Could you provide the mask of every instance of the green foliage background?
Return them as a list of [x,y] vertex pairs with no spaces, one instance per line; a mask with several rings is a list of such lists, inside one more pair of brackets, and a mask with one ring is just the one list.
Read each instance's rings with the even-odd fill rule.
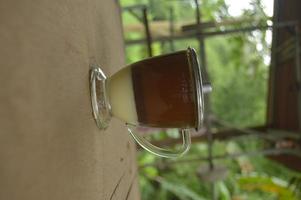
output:
[[[268,31],[254,31],[252,32],[207,38],[205,42],[207,63],[207,67],[213,88],[210,105],[211,111],[214,116],[236,127],[247,127],[261,125],[265,123],[266,116],[267,88],[269,64],[267,61],[270,55],[270,43],[267,39]],[[288,200],[301,199],[295,191],[296,185],[289,186],[289,181],[294,177],[301,177],[298,173],[291,171],[269,160],[259,155],[255,157],[247,157],[243,156],[235,159],[216,160],[215,164],[228,167],[228,175],[226,179],[214,183],[214,191],[218,199],[226,200],[259,199],[271,200],[278,199]],[[212,184],[203,181],[196,175],[199,168],[203,168],[209,164],[205,161],[191,162],[179,162],[175,164],[170,164],[165,160],[143,151],[139,153],[138,160],[142,199],[146,200],[161,199],[185,199],[200,200],[212,198]],[[149,16],[150,21],[168,20],[170,7],[174,10],[175,21],[193,21],[195,17],[195,7],[192,0],[167,0],[163,1],[157,0],[120,0],[121,6],[127,6],[137,4],[147,4],[150,11]],[[264,143],[256,137],[246,137],[234,141],[222,142],[214,142],[214,154],[217,155],[253,151],[263,148]],[[202,21],[233,19],[224,0],[201,0]],[[248,25],[265,24],[271,17],[266,15],[260,0],[252,0],[249,8],[240,16],[250,20]],[[147,57],[146,47],[142,45],[126,46],[126,62],[131,63]],[[203,143],[193,145],[189,153],[182,159],[186,159],[207,156],[207,145]],[[199,51],[199,46],[197,40],[193,38],[174,42],[175,50],[181,50],[191,46]],[[170,52],[169,44],[155,42],[152,47],[155,55]],[[129,12],[122,12],[123,26],[139,23]],[[135,39],[144,37],[144,33],[124,33],[125,39]],[[158,139],[166,137],[165,133],[154,137]]]

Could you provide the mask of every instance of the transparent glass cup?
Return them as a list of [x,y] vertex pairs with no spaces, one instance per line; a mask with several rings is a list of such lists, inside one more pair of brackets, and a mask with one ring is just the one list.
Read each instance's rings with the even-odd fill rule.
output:
[[[189,47],[188,49],[165,55],[158,56],[139,61],[127,66],[108,78],[97,65],[92,65],[90,71],[90,85],[91,101],[93,112],[93,116],[99,129],[106,129],[112,116],[124,121],[129,132],[139,145],[148,151],[159,156],[173,158],[181,156],[188,151],[191,143],[190,134],[191,129],[198,129],[202,126],[204,106],[204,93],[211,90],[210,84],[203,85],[201,71],[197,58],[195,50]],[[181,148],[175,151],[161,148],[153,145],[138,133],[141,127],[164,128],[178,128],[182,134],[183,143]]]

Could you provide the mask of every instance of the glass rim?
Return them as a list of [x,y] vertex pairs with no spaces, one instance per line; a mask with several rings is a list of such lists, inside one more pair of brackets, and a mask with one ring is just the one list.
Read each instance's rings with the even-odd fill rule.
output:
[[190,67],[192,70],[192,75],[194,80],[195,88],[196,95],[195,96],[197,104],[196,103],[197,109],[196,107],[197,113],[197,123],[195,129],[198,130],[201,128],[203,122],[204,108],[204,100],[203,87],[201,70],[195,49],[190,47],[188,47],[186,52],[187,54]]

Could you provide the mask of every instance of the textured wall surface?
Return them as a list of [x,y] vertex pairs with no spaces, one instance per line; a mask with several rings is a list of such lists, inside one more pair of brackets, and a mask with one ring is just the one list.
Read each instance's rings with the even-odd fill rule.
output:
[[112,120],[110,128],[103,133],[98,130],[92,118],[90,105],[88,77],[89,63],[96,62],[101,65],[107,75],[111,75],[124,65],[124,53],[119,10],[116,2],[111,0],[76,0],[50,1],[46,0],[34,1],[0,0],[0,160],[0,200],[11,200],[20,199],[24,200],[73,199],[93,200],[118,199],[139,199],[139,193],[137,183],[137,173],[135,157],[135,146],[121,121]]

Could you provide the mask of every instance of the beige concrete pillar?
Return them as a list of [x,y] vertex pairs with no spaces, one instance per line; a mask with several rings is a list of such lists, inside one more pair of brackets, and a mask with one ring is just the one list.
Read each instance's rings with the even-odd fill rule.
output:
[[121,122],[117,120],[113,120],[109,129],[104,132],[100,132],[95,125],[91,114],[88,79],[89,63],[95,61],[100,64],[108,76],[124,66],[124,51],[120,15],[116,1],[110,0],[71,0],[38,0],[0,0],[0,175],[0,200],[46,200],[50,199],[59,200],[74,200],[139,199],[135,154],[135,146]]

